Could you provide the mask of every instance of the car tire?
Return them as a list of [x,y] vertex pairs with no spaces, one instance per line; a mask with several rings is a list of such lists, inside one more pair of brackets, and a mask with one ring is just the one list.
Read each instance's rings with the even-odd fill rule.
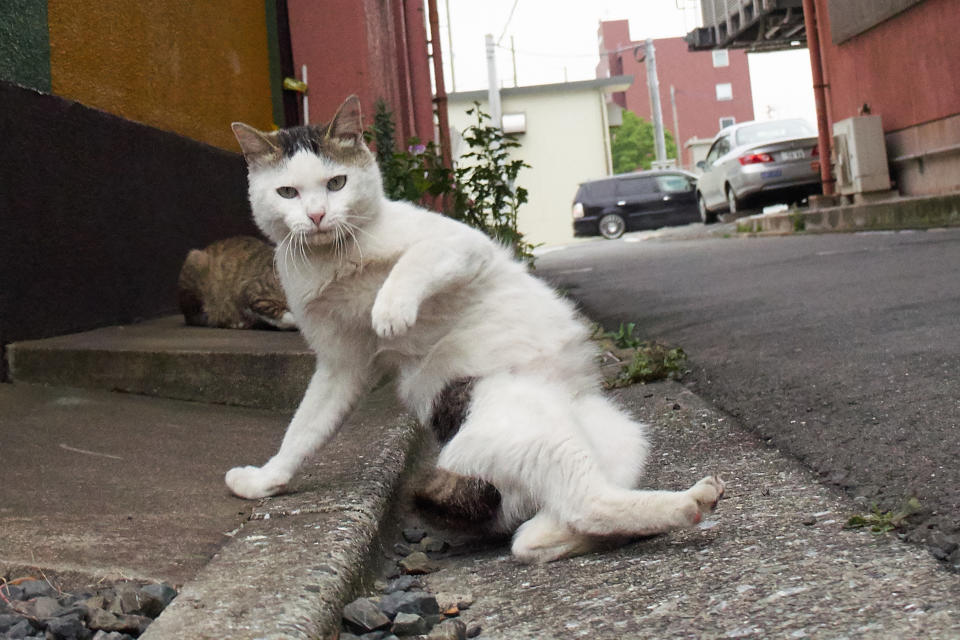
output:
[[604,238],[611,239],[616,239],[623,235],[626,229],[626,224],[623,218],[617,214],[607,214],[600,219],[598,225],[599,232]]
[[698,194],[697,199],[697,203],[699,214],[703,224],[711,224],[717,222],[717,217],[716,213],[710,212],[707,208],[702,194]]
[[732,187],[728,185],[726,189],[726,196],[729,213],[734,216],[741,212],[741,204],[737,198],[735,193]]

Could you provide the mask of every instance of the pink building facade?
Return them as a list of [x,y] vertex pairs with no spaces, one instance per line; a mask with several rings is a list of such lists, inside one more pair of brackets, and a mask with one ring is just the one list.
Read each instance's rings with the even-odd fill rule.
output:
[[[742,50],[691,52],[682,37],[654,40],[664,128],[672,132],[681,154],[679,165],[689,167],[692,163],[690,152],[683,143],[692,138],[712,138],[723,126],[754,119],[753,101],[746,53]],[[643,60],[645,42],[630,40],[628,20],[601,21],[598,34],[601,57],[597,70],[597,77],[632,75],[635,80],[628,90],[612,96],[615,103],[647,120],[651,119],[652,109],[648,88],[646,64]]]
[[330,0],[320,3],[309,0],[288,0],[290,38],[294,68],[299,79],[304,63],[308,68],[310,123],[326,122],[349,94],[358,94],[366,125],[371,124],[376,100],[383,99],[393,112],[396,122],[395,140],[400,146],[412,135],[424,140],[434,140],[432,91],[425,19],[426,8],[424,0]]

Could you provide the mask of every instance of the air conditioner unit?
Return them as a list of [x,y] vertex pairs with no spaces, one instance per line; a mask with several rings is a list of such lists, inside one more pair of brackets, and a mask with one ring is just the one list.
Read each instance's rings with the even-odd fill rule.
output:
[[838,192],[843,195],[890,190],[890,181],[884,135],[880,116],[871,115],[850,118],[833,123],[833,143],[836,184]]

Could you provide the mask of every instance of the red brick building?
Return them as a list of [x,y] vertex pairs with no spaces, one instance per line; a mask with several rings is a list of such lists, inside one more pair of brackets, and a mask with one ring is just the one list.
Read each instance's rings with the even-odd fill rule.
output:
[[960,190],[960,68],[956,51],[956,34],[960,32],[960,8],[955,0],[900,0],[881,6],[858,1],[850,4],[824,0],[815,0],[826,89],[827,116],[830,124],[868,111],[882,117],[891,172],[901,193],[914,195],[942,193]]
[[426,9],[424,0],[327,0],[320,4],[313,0],[287,0],[290,36],[294,71],[299,79],[304,63],[308,68],[310,122],[326,122],[348,94],[359,95],[366,125],[370,124],[376,99],[386,100],[396,119],[396,141],[402,142],[414,135],[425,141],[434,139],[432,92],[426,29]]
[[[689,150],[682,149],[684,142],[692,138],[710,138],[725,125],[754,119],[753,101],[746,53],[742,50],[691,52],[682,37],[662,39],[654,39],[654,43],[664,127],[672,132],[682,154],[679,164],[684,167],[692,164]],[[646,65],[643,61],[644,41],[630,41],[628,20],[602,21],[598,32],[601,59],[597,69],[597,77],[632,75],[635,81],[627,91],[612,96],[615,103],[649,121],[652,113],[647,81]],[[676,117],[671,99],[671,87],[673,87]]]

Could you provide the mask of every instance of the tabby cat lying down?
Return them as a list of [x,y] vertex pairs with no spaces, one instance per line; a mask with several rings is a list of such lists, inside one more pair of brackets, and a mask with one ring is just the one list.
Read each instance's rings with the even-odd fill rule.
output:
[[274,249],[268,243],[253,237],[238,236],[215,242],[204,249],[190,251],[181,270],[178,281],[179,306],[187,325],[240,329],[263,328],[296,329],[296,325],[290,312],[281,286],[274,269]]
[[589,328],[570,305],[480,231],[409,203],[386,200],[374,157],[364,143],[358,98],[350,96],[329,123],[265,133],[239,123],[233,127],[248,164],[250,200],[257,225],[277,246],[277,269],[292,312],[304,336],[317,355],[316,370],[277,453],[262,466],[233,467],[224,478],[231,491],[242,498],[258,498],[282,492],[302,462],[329,440],[367,389],[386,370],[396,370],[400,400],[424,423],[435,426],[441,446],[437,475],[464,478],[457,488],[473,495],[436,495],[436,502],[487,516],[486,529],[514,533],[511,550],[520,561],[543,562],[589,551],[617,540],[696,525],[723,495],[723,481],[708,475],[683,492],[636,490],[648,449],[643,425],[632,420],[602,394]]

